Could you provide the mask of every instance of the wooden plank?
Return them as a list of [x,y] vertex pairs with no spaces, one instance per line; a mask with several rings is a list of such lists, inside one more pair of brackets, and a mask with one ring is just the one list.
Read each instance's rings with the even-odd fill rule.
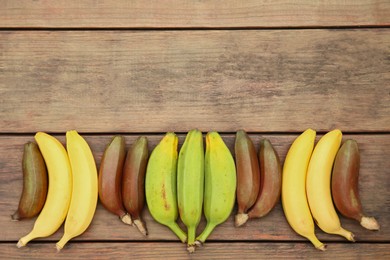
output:
[[[385,241],[390,242],[390,221],[388,217],[390,213],[389,202],[390,195],[388,174],[390,169],[389,152],[390,139],[388,135],[345,135],[343,139],[354,138],[358,141],[361,152],[360,192],[364,208],[368,214],[375,216],[381,225],[381,230],[377,232],[366,231],[357,223],[341,217],[341,221],[344,227],[354,232],[358,241]],[[0,241],[16,241],[31,230],[34,220],[11,222],[10,216],[17,207],[22,185],[21,161],[24,142],[33,140],[33,136],[0,136],[0,204],[3,212],[0,216]],[[233,224],[233,215],[223,224],[217,227],[210,237],[209,241],[235,241],[239,240],[252,241],[268,241],[272,240],[281,241],[306,241],[301,237],[295,234],[287,224],[280,204],[266,217],[251,221],[245,226],[241,228],[235,228]],[[145,208],[144,213],[144,218],[149,230],[149,235],[146,239],[134,228],[125,226],[113,215],[107,212],[100,204],[93,221],[89,229],[81,236],[74,240],[95,240],[102,241],[111,240],[154,241],[159,240],[178,241],[171,231],[155,222]],[[257,148],[261,138],[269,138],[274,145],[283,162],[289,147],[297,135],[251,135]],[[86,135],[85,139],[89,142],[98,166],[106,145],[112,137],[108,135]],[[342,237],[328,235],[317,229],[318,237],[323,241],[346,241]],[[161,138],[161,134],[149,136],[149,148],[151,151]],[[63,233],[62,227],[55,235],[39,240],[50,241],[57,241]],[[233,149],[234,135],[222,135],[230,149]],[[138,135],[127,135],[126,139],[128,148]],[[202,231],[206,223],[203,219],[198,229],[198,233]],[[184,135],[179,135],[180,146],[184,139]],[[59,135],[60,140],[64,143],[64,135]]]
[[11,0],[0,0],[0,26],[4,28],[16,28],[20,27],[37,28],[167,28],[215,27],[312,27],[335,26],[381,26],[390,25],[390,5],[388,1],[384,0],[311,1],[305,0],[290,2],[280,0],[272,1],[259,0],[237,1],[230,0],[192,1],[143,1],[139,0],[130,2],[125,0],[115,1],[106,0],[102,1],[53,1],[38,1],[24,0],[15,2]]
[[301,131],[309,127],[323,131],[336,127],[349,131],[390,131],[390,59],[390,29],[374,29],[369,30],[331,30],[199,31],[11,31],[0,32],[1,55],[0,60],[0,132],[11,133],[46,131],[63,132],[67,129],[76,128],[83,132],[163,132],[170,131],[185,132],[195,127],[205,131],[213,129],[230,133],[244,127],[250,132]]
[[70,243],[59,253],[56,252],[54,243],[44,244],[38,243],[29,245],[28,247],[19,249],[12,244],[0,244],[0,248],[2,255],[5,259],[19,259],[23,258],[34,259],[124,259],[133,258],[140,259],[160,259],[162,255],[167,259],[277,259],[380,259],[388,259],[390,256],[389,244],[380,243],[376,244],[355,243],[343,244],[345,243],[330,244],[325,252],[316,250],[313,246],[307,243],[263,243],[259,242],[243,243],[211,243],[197,250],[194,254],[190,255],[185,251],[185,246],[178,243],[150,243],[140,242],[132,243]]

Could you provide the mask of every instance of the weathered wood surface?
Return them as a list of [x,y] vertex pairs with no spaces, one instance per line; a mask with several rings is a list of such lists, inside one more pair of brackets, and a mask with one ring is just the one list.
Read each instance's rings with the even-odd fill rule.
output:
[[166,259],[389,259],[390,255],[388,244],[354,243],[346,243],[329,244],[326,252],[315,250],[309,243],[282,243],[278,242],[272,243],[255,242],[245,243],[241,242],[231,243],[210,243],[199,249],[193,254],[189,255],[186,251],[185,246],[179,243],[149,243],[141,242],[119,243],[107,243],[101,242],[97,243],[69,243],[65,249],[61,252],[57,254],[54,243],[40,244],[33,244],[28,247],[20,249],[13,245],[7,244],[0,244],[3,259],[20,259],[28,256],[28,259],[130,259],[161,259],[162,255]]
[[73,127],[83,132],[163,132],[170,131],[185,132],[196,126],[203,131],[214,129],[224,132],[232,132],[242,127],[252,132],[298,132],[310,127],[323,131],[338,127],[349,132],[387,132],[390,127],[390,29],[372,29],[368,30],[286,30],[158,31],[0,31],[0,133],[30,133],[38,131],[62,132]]
[[[341,217],[341,221],[344,227],[354,232],[359,242],[366,241],[375,242],[390,242],[390,206],[389,173],[390,163],[388,159],[390,155],[390,139],[388,135],[345,135],[344,139],[353,138],[358,141],[361,153],[360,192],[364,207],[367,213],[376,217],[381,225],[381,230],[377,232],[368,231],[360,227],[358,223]],[[15,242],[30,231],[33,225],[34,220],[27,220],[16,222],[11,221],[10,216],[17,207],[22,185],[21,161],[24,142],[33,141],[33,136],[26,136],[0,136],[0,201],[3,214],[0,215],[0,241]],[[233,216],[226,222],[217,228],[210,237],[209,241],[306,241],[291,230],[286,221],[280,204],[266,217],[248,222],[246,226],[239,228],[233,227]],[[169,229],[155,222],[145,207],[144,216],[150,234],[146,239],[134,228],[126,226],[119,221],[117,217],[107,212],[103,207],[99,205],[92,224],[85,234],[75,239],[75,241],[129,241],[173,241],[180,243]],[[291,134],[289,135],[251,135],[257,148],[261,138],[269,138],[274,145],[283,162],[288,149],[297,135]],[[94,154],[98,167],[104,150],[112,135],[84,135],[89,143]],[[342,237],[328,235],[317,229],[318,237],[325,242],[331,241],[346,242]],[[148,135],[150,151],[158,143],[162,135]],[[228,146],[233,152],[234,135],[222,135]],[[38,240],[50,241],[57,241],[63,233],[62,227],[54,236]],[[138,135],[126,135],[127,148],[133,142]],[[199,233],[205,225],[204,219],[198,230]],[[179,135],[180,145],[184,140],[184,135]],[[59,139],[63,142],[65,141],[64,135],[58,135]],[[317,135],[318,140],[321,135]]]
[[17,28],[21,27],[28,28],[188,28],[195,27],[200,28],[217,27],[221,28],[246,27],[313,27],[336,26],[379,26],[390,25],[390,2],[385,0],[309,1],[310,0],[288,1],[277,0],[273,1],[260,0],[236,1],[231,0],[191,1],[176,1],[172,0],[164,1],[153,0],[149,1],[128,1],[124,0],[114,1],[105,0],[101,1],[42,1],[24,0],[20,1],[6,0],[0,0],[0,27],[7,28]]

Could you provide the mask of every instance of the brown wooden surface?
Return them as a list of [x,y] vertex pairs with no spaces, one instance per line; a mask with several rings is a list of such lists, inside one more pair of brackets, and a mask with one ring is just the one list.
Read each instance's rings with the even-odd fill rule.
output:
[[319,251],[312,248],[312,246],[306,243],[285,243],[253,242],[245,243],[241,242],[229,243],[211,243],[201,248],[193,255],[189,255],[185,250],[185,246],[180,243],[149,243],[141,242],[119,243],[74,243],[70,242],[68,250],[57,253],[54,243],[34,244],[26,248],[18,249],[12,244],[0,244],[0,248],[2,255],[5,259],[19,259],[28,256],[29,259],[42,259],[42,254],[47,259],[127,259],[131,258],[138,259],[240,259],[388,259],[390,255],[388,244],[380,243],[375,244],[367,243],[345,243],[329,244],[326,252]]
[[147,1],[138,0],[134,1],[121,0],[117,1],[108,0],[100,1],[89,0],[85,1],[43,1],[23,0],[19,1],[7,0],[0,0],[0,27],[11,28],[23,27],[28,28],[87,28],[162,28],[221,27],[304,27],[345,26],[379,26],[390,25],[390,2],[385,0],[312,1],[308,0],[290,1],[277,0],[273,1],[260,0],[237,1],[229,0],[193,1],[178,1],[170,0],[161,2],[157,0]]
[[[56,258],[125,259],[284,259],[288,258],[323,259],[390,259],[390,177],[390,2],[385,0],[332,1],[254,1],[213,0],[209,1],[91,1],[0,0],[0,211],[0,259],[52,259]],[[16,249],[16,241],[31,230],[34,220],[12,222],[10,216],[17,206],[22,186],[21,162],[24,142],[32,141],[35,131],[53,132],[63,143],[65,130],[77,129],[90,144],[98,166],[105,146],[114,134],[125,133],[128,148],[138,135],[148,135],[151,151],[166,131],[176,131],[183,143],[185,132],[196,127],[203,131],[218,130],[232,150],[235,131],[240,128],[249,131],[257,147],[261,138],[270,138],[283,162],[288,148],[299,133],[310,127],[320,132],[317,139],[325,132],[339,127],[345,134],[344,139],[353,138],[358,141],[361,152],[360,192],[365,211],[378,219],[382,229],[377,232],[367,231],[351,220],[340,218],[342,225],[356,234],[357,242],[352,244],[341,237],[326,234],[317,228],[316,235],[329,246],[326,252],[319,252],[303,238],[295,234],[287,224],[280,204],[266,217],[251,221],[241,228],[233,228],[233,215],[223,224],[217,227],[204,246],[191,256],[169,229],[155,222],[146,208],[143,213],[150,235],[143,238],[135,228],[126,226],[99,204],[91,226],[84,234],[71,241],[59,254],[53,244],[62,236],[63,228],[51,237],[34,240],[26,248]],[[203,219],[197,233],[206,225]]]
[[213,130],[232,132],[241,127],[253,132],[298,132],[310,127],[323,131],[336,127],[349,131],[388,131],[390,124],[390,58],[390,29],[356,30],[285,30],[255,31],[250,30],[202,31],[135,31],[11,31],[0,32],[0,44],[2,51],[0,58],[0,85],[1,95],[0,132],[8,133],[46,131],[62,132],[73,127],[83,132],[163,132],[170,131],[185,132],[195,127],[204,131]]

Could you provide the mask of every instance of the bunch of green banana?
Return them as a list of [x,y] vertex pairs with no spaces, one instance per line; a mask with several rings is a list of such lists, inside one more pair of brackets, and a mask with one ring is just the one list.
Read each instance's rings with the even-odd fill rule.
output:
[[226,220],[230,215],[234,206],[237,180],[236,179],[236,170],[234,160],[228,148],[221,137],[217,132],[209,132],[206,136],[205,172],[204,212],[207,222],[206,226],[202,233],[197,238],[197,243],[200,244],[205,242],[216,226],[226,221]]
[[95,161],[93,155],[87,142],[74,129],[66,133],[67,150],[72,171],[73,183],[71,195],[71,200],[64,227],[64,235],[56,245],[57,250],[61,250],[68,241],[73,238],[82,234],[88,227],[92,221],[96,208],[98,197],[98,176]]
[[47,193],[48,185],[46,166],[44,160],[37,144],[32,142],[29,142],[24,145],[24,150],[22,162],[23,176],[23,188],[17,211],[11,216],[13,220],[20,220],[26,218],[31,218],[39,214],[43,207],[45,202]]
[[100,165],[98,183],[98,192],[100,201],[107,210],[116,215],[121,219],[123,223],[130,225],[133,223],[131,217],[125,210],[122,200],[122,179],[123,167],[125,159],[125,141],[124,137],[119,135],[113,137],[111,141],[107,146],[104,152]]
[[308,129],[295,139],[287,153],[283,167],[282,184],[282,193],[281,191],[283,209],[287,220],[293,230],[302,236],[310,240],[317,249],[325,250],[325,245],[316,238],[314,231],[315,228],[313,218],[311,214],[306,194],[306,181],[307,171],[311,156],[313,151],[316,133],[313,129]]
[[190,131],[187,135],[183,145],[180,150],[178,161],[177,178],[177,192],[178,206],[182,222],[187,226],[188,237],[187,246],[188,244],[187,250],[192,253],[195,249],[195,244],[196,230],[202,215],[202,211],[204,187],[204,151],[202,134],[199,130],[195,129]]
[[343,236],[349,240],[354,242],[354,235],[350,232],[342,228],[337,214],[333,205],[331,194],[331,173],[334,160],[341,143],[342,138],[342,134],[340,130],[336,129],[325,134],[319,141],[313,151],[308,168],[306,183],[306,189],[309,206],[314,219],[315,219],[317,224],[325,233],[336,234]]
[[332,195],[334,204],[337,209],[343,216],[356,220],[365,228],[371,230],[379,230],[380,227],[375,218],[366,216],[363,212],[362,205],[359,195],[358,184],[360,164],[360,156],[357,141],[350,139],[345,141],[337,153],[334,164],[332,174]]
[[123,170],[122,185],[122,195],[123,203],[127,211],[132,216],[134,224],[143,235],[147,235],[147,231],[146,227],[141,218],[141,214],[145,204],[145,177],[146,167],[148,159],[148,142],[146,137],[139,137],[133,144],[127,153],[127,154]]
[[145,181],[145,189],[147,205],[152,216],[156,221],[170,228],[183,243],[186,242],[187,237],[176,222],[178,216],[177,195],[177,178],[178,139],[175,133],[169,132],[162,138],[159,144],[155,147],[150,156],[147,166]]
[[42,154],[48,170],[48,175],[49,185],[46,200],[42,210],[36,220],[32,231],[27,235],[21,238],[17,243],[17,247],[25,246],[30,241],[36,238],[49,236],[56,232],[65,220],[70,204],[72,192],[72,173],[68,155],[63,145],[54,137],[42,132],[38,132],[35,136],[36,141]]

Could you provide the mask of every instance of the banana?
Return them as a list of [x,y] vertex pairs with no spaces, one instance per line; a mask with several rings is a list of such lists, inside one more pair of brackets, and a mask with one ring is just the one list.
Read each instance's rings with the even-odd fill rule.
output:
[[46,237],[51,235],[58,230],[64,221],[69,208],[70,201],[72,190],[72,174],[70,165],[68,155],[64,147],[57,139],[52,136],[42,132],[38,132],[35,137],[48,169],[48,178],[49,182],[46,200],[42,210],[36,220],[32,231],[27,235],[21,238],[17,244],[17,247],[25,246],[28,242],[35,238],[42,237]]
[[145,188],[144,190],[146,168],[148,157],[148,141],[146,137],[139,137],[134,143],[129,150],[126,157],[125,164],[123,169],[122,186],[122,197],[126,210],[130,213],[133,218],[134,224],[143,235],[147,235],[147,230],[144,224],[141,219],[141,214],[145,204]]
[[11,216],[13,220],[20,220],[26,218],[31,218],[39,214],[42,209],[46,199],[47,192],[48,186],[46,164],[45,166],[44,160],[37,144],[32,142],[29,142],[24,145],[24,150],[22,162],[23,176],[23,188],[19,203],[18,208],[15,213]]
[[255,203],[258,196],[259,191],[260,187],[260,171],[259,162],[256,151],[252,141],[243,129],[236,132],[235,147],[235,153],[237,176],[237,197],[238,211],[235,217],[235,225],[236,227],[240,226],[246,222],[248,218],[247,212]]
[[358,145],[356,140],[349,139],[345,141],[339,150],[336,156],[332,173],[332,193],[333,201],[338,211],[344,216],[348,218],[354,219],[360,223],[365,228],[371,230],[379,230],[380,227],[375,218],[365,216],[362,209],[362,204],[359,195],[358,185],[360,164],[360,158]]
[[314,233],[315,225],[308,204],[306,194],[306,181],[307,169],[314,146],[316,133],[313,129],[308,129],[296,138],[289,149],[284,162],[282,177],[282,193],[281,191],[283,209],[287,220],[289,224],[296,233],[310,240],[313,245],[318,249],[325,250],[325,245],[318,240]]
[[259,157],[260,165],[260,182],[261,184],[259,194],[256,201],[255,205],[250,209],[247,215],[249,219],[262,217],[268,214],[275,206],[279,200],[281,191],[282,179],[282,170],[279,157],[277,153],[274,149],[271,143],[268,139],[264,139],[260,141]]
[[334,160],[342,139],[342,134],[340,130],[336,129],[329,132],[320,139],[313,151],[308,168],[306,183],[306,189],[309,206],[314,219],[317,224],[325,233],[336,234],[343,236],[350,241],[354,241],[354,235],[341,227],[339,219],[332,202],[331,191],[331,173]]
[[102,204],[107,210],[116,215],[121,219],[123,223],[131,225],[132,224],[132,220],[130,216],[126,211],[122,202],[122,190],[121,192],[122,184],[122,175],[125,158],[125,137],[117,135],[113,137],[111,141],[106,148],[103,155],[100,166],[99,170],[98,183],[98,190],[99,198]]
[[96,166],[94,158],[88,144],[74,129],[66,133],[67,150],[73,174],[73,185],[71,201],[65,223],[64,230],[64,235],[56,245],[57,251],[61,250],[68,241],[73,238],[82,234],[89,226],[93,218],[96,208],[98,197],[98,178]]
[[202,213],[204,186],[204,152],[202,132],[196,129],[194,129],[188,133],[179,153],[177,173],[177,190],[178,208],[182,222],[187,226],[188,239],[187,244],[188,245],[187,250],[192,253],[195,249],[195,244],[196,230],[201,218]]
[[209,132],[206,136],[205,172],[204,212],[207,222],[206,226],[202,233],[197,238],[197,244],[204,243],[216,226],[226,221],[232,211],[235,202],[236,186],[237,185],[235,164],[232,155],[223,140],[217,132]]
[[177,197],[177,182],[176,178],[177,174],[177,160],[178,154],[177,150],[178,144],[178,139],[175,133],[169,131],[151,153],[147,166],[145,181],[145,192],[147,205],[152,216],[156,221],[170,228],[183,243],[187,240],[187,236],[181,229],[176,222],[178,216]]

